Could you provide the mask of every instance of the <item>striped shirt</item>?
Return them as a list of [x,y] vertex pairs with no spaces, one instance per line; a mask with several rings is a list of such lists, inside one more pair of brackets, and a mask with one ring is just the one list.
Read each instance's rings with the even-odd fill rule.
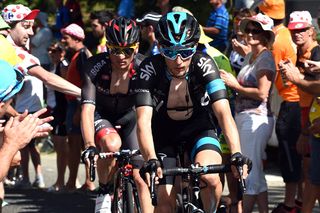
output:
[[210,36],[213,40],[210,44],[210,45],[215,46],[220,46],[224,44],[225,45],[227,44],[228,36],[229,15],[229,14],[224,4],[223,5],[218,8],[217,8],[211,12],[208,20],[206,26],[209,27],[214,27],[220,30],[220,32],[219,34],[211,35]]

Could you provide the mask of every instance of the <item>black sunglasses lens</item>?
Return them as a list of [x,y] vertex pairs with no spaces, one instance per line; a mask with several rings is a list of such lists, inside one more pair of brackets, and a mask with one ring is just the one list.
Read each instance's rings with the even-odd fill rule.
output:
[[179,53],[183,59],[189,58],[192,54],[193,56],[194,50],[192,49],[188,49],[190,50],[183,50],[179,52]]
[[123,54],[127,55],[127,56],[132,54],[134,51],[134,49],[132,48],[122,48],[124,49],[120,48],[110,48],[110,53],[114,55],[118,55]]
[[250,34],[248,33],[255,34],[259,34],[263,31],[259,29],[252,29],[246,28],[245,31],[246,34]]
[[127,55],[131,55],[134,51],[134,49],[132,48],[127,48],[123,49],[123,52]]

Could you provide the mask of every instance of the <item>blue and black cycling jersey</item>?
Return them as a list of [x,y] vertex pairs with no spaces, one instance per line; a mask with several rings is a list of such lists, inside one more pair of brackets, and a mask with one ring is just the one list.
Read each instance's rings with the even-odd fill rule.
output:
[[[197,52],[193,57],[188,71],[185,77],[188,85],[187,86],[193,104],[192,108],[195,115],[202,114],[208,114],[208,110],[211,111],[211,104],[218,100],[227,98],[226,88],[219,74],[219,70],[211,57],[203,53]],[[143,106],[153,106],[157,115],[159,113],[165,115],[167,112],[167,102],[169,94],[170,82],[172,78],[168,73],[164,58],[162,55],[156,55],[148,58],[142,62],[138,70],[137,79],[137,88],[134,89],[137,94],[136,107]]]

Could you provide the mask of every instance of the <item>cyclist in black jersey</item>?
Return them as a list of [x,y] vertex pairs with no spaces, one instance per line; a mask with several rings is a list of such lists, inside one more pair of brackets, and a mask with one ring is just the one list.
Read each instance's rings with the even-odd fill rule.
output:
[[[185,148],[190,155],[190,160],[201,165],[218,164],[222,162],[220,146],[215,131],[215,127],[211,115],[213,111],[222,129],[232,154],[231,162],[236,165],[244,166],[244,173],[246,177],[250,160],[241,154],[239,138],[236,126],[231,114],[225,86],[219,75],[219,70],[211,57],[196,50],[200,35],[199,25],[195,18],[184,12],[171,12],[162,17],[157,25],[156,36],[159,43],[160,55],[151,56],[143,61],[140,66],[137,75],[138,80],[136,90],[137,134],[141,151],[146,162],[144,168],[147,172],[156,171],[159,178],[162,178],[160,164],[155,153],[165,153],[168,157],[164,159],[163,164],[164,168],[175,167],[175,159],[179,143],[185,143]],[[218,174],[208,174],[201,177],[204,187],[201,191],[201,197],[205,212],[215,212],[222,193],[222,186]],[[174,178],[160,179],[158,190],[158,204],[155,212],[175,212],[175,197],[173,185]],[[233,167],[235,177],[238,175]]]
[[[134,87],[136,80],[136,70],[144,57],[138,54],[139,28],[134,21],[121,17],[111,20],[106,30],[107,44],[106,44],[108,51],[91,57],[83,67],[84,83],[82,90],[82,104],[81,121],[82,133],[86,148],[81,157],[88,163],[88,156],[92,153],[96,155],[98,151],[105,152],[114,152],[120,149],[138,149],[138,145],[136,133],[136,120],[134,108],[135,98]],[[96,213],[101,209],[105,210],[104,203],[108,203],[110,189],[108,183],[112,178],[115,165],[115,159],[97,160],[97,171],[99,178],[99,194],[96,201]],[[136,165],[134,171],[134,176],[140,197],[142,210],[145,212],[152,212],[152,207],[147,186],[140,177],[138,168],[143,163],[142,159],[135,159]],[[142,198],[143,194],[146,197]],[[97,203],[102,203],[102,206]]]

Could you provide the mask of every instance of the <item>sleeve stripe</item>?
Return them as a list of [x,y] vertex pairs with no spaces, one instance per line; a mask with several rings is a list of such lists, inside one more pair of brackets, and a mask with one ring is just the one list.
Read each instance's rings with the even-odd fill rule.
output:
[[213,94],[213,93],[218,91],[221,90],[226,90],[226,88],[224,82],[223,83],[222,79],[216,79],[210,82],[206,85],[206,89],[208,93],[209,94]]

